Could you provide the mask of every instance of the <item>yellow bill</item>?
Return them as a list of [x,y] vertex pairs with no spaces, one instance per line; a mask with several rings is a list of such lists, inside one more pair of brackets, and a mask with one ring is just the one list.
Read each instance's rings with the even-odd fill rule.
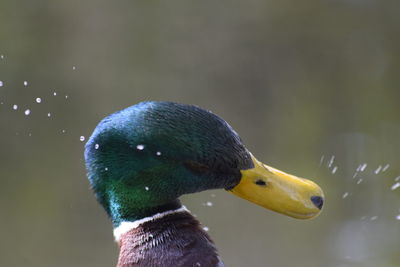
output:
[[322,209],[324,198],[323,192],[319,186],[312,181],[294,176],[283,172],[260,162],[253,156],[252,157],[254,168],[241,171],[242,175],[240,183],[230,190],[231,193],[268,209],[299,219],[307,219],[312,218],[318,215]]

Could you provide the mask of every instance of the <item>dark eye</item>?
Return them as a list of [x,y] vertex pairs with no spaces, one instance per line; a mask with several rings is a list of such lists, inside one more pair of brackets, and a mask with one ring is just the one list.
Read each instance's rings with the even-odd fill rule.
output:
[[255,184],[261,186],[266,186],[266,182],[260,179],[259,179],[255,181]]
[[205,173],[209,171],[209,167],[207,165],[194,161],[189,160],[191,161],[186,161],[184,162],[184,166],[191,171],[197,174],[201,174]]

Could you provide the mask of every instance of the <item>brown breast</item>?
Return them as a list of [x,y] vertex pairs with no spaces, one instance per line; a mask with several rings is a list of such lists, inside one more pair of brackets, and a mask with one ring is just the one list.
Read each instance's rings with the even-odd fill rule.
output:
[[146,222],[122,235],[119,242],[120,250],[119,258],[117,267],[126,267],[141,266],[145,267],[156,266],[170,267],[191,266],[205,266],[209,267],[218,266],[224,266],[217,253],[214,243],[205,231],[201,227],[199,222],[188,212],[181,212],[171,214],[153,221]]

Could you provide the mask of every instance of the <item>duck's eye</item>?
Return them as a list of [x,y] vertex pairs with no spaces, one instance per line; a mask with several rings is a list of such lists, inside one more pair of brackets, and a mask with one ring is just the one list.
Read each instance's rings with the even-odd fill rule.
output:
[[266,186],[266,182],[260,179],[259,179],[255,181],[255,184],[261,186]]
[[191,171],[197,174],[201,174],[205,173],[209,171],[209,167],[208,166],[198,162],[189,160],[191,161],[185,161],[183,165]]

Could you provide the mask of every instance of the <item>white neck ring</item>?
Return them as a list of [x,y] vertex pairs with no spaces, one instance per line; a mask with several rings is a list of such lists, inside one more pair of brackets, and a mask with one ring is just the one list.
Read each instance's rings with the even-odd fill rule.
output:
[[119,242],[122,235],[123,235],[131,230],[136,228],[142,224],[150,221],[154,221],[158,219],[162,218],[168,215],[183,212],[190,212],[186,207],[182,205],[183,206],[179,208],[174,210],[170,210],[159,213],[157,213],[149,217],[147,217],[134,221],[124,221],[120,223],[120,225],[113,230],[114,237],[116,242]]

